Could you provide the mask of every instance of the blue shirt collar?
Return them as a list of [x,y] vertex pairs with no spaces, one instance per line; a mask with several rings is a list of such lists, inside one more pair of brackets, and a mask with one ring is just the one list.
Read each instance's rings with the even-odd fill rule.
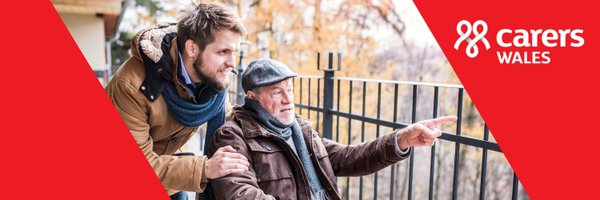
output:
[[179,63],[181,67],[181,73],[185,80],[185,84],[188,85],[194,85],[191,80],[189,75],[183,62],[182,56],[180,51],[179,53],[178,51],[179,57]]

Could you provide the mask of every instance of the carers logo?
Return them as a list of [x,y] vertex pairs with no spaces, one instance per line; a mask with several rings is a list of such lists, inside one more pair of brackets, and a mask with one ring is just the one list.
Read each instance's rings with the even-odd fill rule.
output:
[[[500,64],[549,64],[551,61],[551,50],[554,48],[575,48],[582,47],[585,42],[582,29],[522,29],[524,28],[515,29],[501,28],[495,35],[497,48],[496,55]],[[467,43],[464,48],[465,54],[470,58],[475,58],[491,48],[489,41],[485,38],[488,33],[488,24],[482,20],[478,20],[472,23],[466,20],[462,20],[457,23],[456,30],[459,36],[454,45],[454,49],[460,52],[463,43]],[[480,47],[484,47],[484,51],[480,51]]]
[[[479,49],[477,45],[476,45],[478,41],[482,41],[485,46],[486,50],[490,50],[490,45],[486,38],[484,37],[488,30],[487,24],[481,20],[476,21],[472,24],[466,20],[461,20],[457,25],[457,32],[460,36],[455,43],[454,46],[455,49],[458,50],[460,45],[463,41],[467,41],[468,43],[465,51],[468,57],[472,58],[476,57],[479,53]],[[476,36],[472,39],[468,38],[472,32]],[[463,27],[467,27],[465,32],[462,31]],[[481,31],[479,31],[479,27],[481,27]]]

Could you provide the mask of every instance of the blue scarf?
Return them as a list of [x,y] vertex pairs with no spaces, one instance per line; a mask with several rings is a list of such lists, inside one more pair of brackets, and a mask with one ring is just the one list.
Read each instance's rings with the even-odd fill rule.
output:
[[169,83],[165,88],[163,95],[168,106],[169,112],[176,120],[178,122],[187,127],[196,127],[208,121],[206,133],[206,141],[204,145],[205,151],[208,147],[209,142],[217,129],[223,125],[225,121],[225,97],[227,90],[222,91],[217,94],[212,96],[205,102],[201,104],[197,104],[187,101],[179,96],[173,84]]

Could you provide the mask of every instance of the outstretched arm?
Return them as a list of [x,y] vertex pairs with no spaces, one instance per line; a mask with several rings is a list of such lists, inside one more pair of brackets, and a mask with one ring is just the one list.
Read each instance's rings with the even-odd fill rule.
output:
[[398,154],[397,147],[402,151],[409,152],[410,147],[419,146],[431,146],[441,134],[441,130],[434,128],[441,124],[456,121],[456,116],[449,116],[439,118],[421,121],[414,124],[410,125],[403,129],[398,130],[391,134],[384,135],[373,141],[357,145],[343,145],[327,139],[321,139],[327,151],[332,168],[336,176],[357,176],[370,174],[382,169],[392,164],[408,157],[408,153],[404,155]]

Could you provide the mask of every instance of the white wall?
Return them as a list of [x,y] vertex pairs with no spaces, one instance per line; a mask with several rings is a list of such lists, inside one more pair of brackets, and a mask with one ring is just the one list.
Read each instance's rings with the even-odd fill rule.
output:
[[89,64],[93,70],[100,70],[104,71],[106,68],[105,53],[105,45],[104,26],[102,18],[100,18],[94,15],[70,14],[61,13],[60,16],[85,57]]

